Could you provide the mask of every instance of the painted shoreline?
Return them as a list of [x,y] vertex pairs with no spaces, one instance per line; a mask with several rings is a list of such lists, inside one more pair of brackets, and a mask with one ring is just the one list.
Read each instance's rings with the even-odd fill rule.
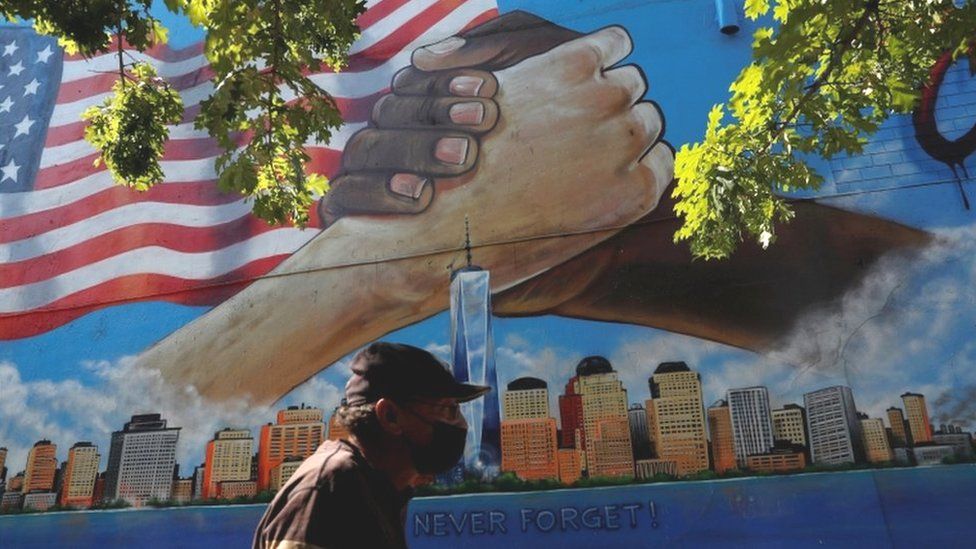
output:
[[[664,490],[638,484],[562,490],[469,494],[464,497],[423,497],[410,501],[404,526],[410,549],[440,549],[457,546],[510,549],[621,547],[707,546],[712,547],[877,547],[962,546],[965,534],[944,524],[967,524],[976,505],[976,466],[953,468],[947,465],[891,469],[892,474],[868,474],[878,470],[838,471],[854,475],[807,474],[663,483],[677,485]],[[179,512],[162,513],[140,512],[119,513],[73,512],[36,513],[21,521],[0,521],[0,537],[9,548],[60,546],[87,549],[110,547],[177,547],[184,549],[252,546],[254,530],[265,510],[261,503],[160,508]],[[157,508],[126,509],[115,511],[143,511]]]
[[[627,488],[647,487],[657,489],[667,487],[685,487],[690,485],[717,484],[758,481],[831,475],[878,473],[889,473],[898,471],[969,467],[976,468],[976,463],[961,463],[959,464],[946,464],[835,471],[822,471],[762,476],[747,476],[721,479],[683,480],[584,487],[570,487],[559,489],[498,492],[480,492],[414,497],[411,501],[435,501],[447,499],[496,496],[501,497],[538,494],[542,495],[617,490]],[[64,510],[44,512],[0,514],[0,520],[5,519],[44,516],[114,513],[125,512],[172,511],[194,509],[209,509],[232,508],[263,507],[269,503],[241,503],[237,504],[203,504],[187,505],[130,507],[110,509],[92,509]]]

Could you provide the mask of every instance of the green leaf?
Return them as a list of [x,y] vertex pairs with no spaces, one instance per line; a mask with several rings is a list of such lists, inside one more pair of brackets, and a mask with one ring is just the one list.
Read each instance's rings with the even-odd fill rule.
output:
[[85,132],[85,139],[100,152],[99,160],[105,164],[116,181],[137,190],[145,190],[162,181],[164,176],[160,161],[169,133],[168,124],[176,124],[182,119],[183,106],[179,95],[159,78],[151,65],[141,62],[132,67],[130,76],[119,80],[113,87],[113,95],[107,98],[102,104],[88,108],[82,115],[82,119],[88,122]]
[[757,19],[768,12],[770,7],[769,0],[745,0],[745,15],[751,19]]

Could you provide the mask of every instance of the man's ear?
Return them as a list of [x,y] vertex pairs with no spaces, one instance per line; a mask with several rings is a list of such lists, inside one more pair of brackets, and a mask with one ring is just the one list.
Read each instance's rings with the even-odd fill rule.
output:
[[401,415],[400,410],[396,403],[389,399],[381,398],[374,404],[374,412],[381,427],[385,431],[391,434],[398,435],[402,433],[403,429],[400,423]]

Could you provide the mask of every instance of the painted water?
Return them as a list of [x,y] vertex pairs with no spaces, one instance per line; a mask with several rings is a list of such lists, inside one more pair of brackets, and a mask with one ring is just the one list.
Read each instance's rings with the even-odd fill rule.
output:
[[[810,546],[903,547],[961,547],[976,544],[976,533],[971,524],[976,516],[976,465],[950,466],[647,485],[566,491],[415,499],[411,504],[406,527],[411,547],[541,547],[734,546],[803,547]],[[247,547],[264,505],[61,513],[0,517],[0,547]]]

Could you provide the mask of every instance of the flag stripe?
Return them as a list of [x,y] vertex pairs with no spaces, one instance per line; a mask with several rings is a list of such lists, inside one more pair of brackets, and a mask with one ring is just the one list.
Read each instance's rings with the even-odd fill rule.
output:
[[19,217],[16,223],[5,223],[4,230],[0,234],[0,243],[13,242],[78,222],[89,216],[93,216],[112,209],[142,201],[161,203],[196,205],[212,205],[230,202],[241,199],[238,194],[222,192],[217,187],[214,179],[189,182],[168,182],[153,187],[144,193],[135,193],[130,189],[114,184],[94,194],[81,204],[83,208],[76,204],[69,204],[48,210],[27,214]]
[[[204,51],[204,42],[200,41],[183,48],[174,49],[167,43],[158,43],[151,46],[143,52],[157,61],[176,61],[197,55]],[[368,16],[374,11],[379,10],[379,13],[389,13],[391,9],[389,5],[395,7],[404,3],[404,0],[366,0],[365,5],[366,9],[357,21],[364,28],[361,22],[364,17]],[[67,61],[83,61],[87,58],[79,54],[71,54],[65,53],[63,58]],[[110,49],[115,49],[114,36],[110,44]]]
[[[379,97],[388,92],[389,88],[384,88],[371,95],[355,98],[333,97],[345,121],[350,122],[366,121],[369,117],[372,106]],[[49,151],[54,147],[66,145],[75,145],[75,141],[83,143],[85,122],[79,120],[57,127],[51,128],[45,144]],[[180,124],[170,126],[170,139],[177,139],[206,136],[205,132],[193,129],[193,122],[201,110],[199,104],[189,106],[185,109],[183,119]],[[57,163],[59,158],[56,153],[51,153],[50,159],[46,160],[46,165]]]
[[[36,219],[43,214],[53,226],[65,211],[93,212],[97,201],[89,203],[88,198],[99,195],[108,190],[119,187],[107,172],[101,172],[63,186],[26,193],[11,193],[4,196],[0,203],[0,243],[8,231],[14,231],[21,217],[32,216]],[[153,188],[164,188],[172,182],[190,182],[200,180],[213,179],[204,177],[205,172],[213,175],[213,162],[209,159],[198,161],[197,170],[190,169],[189,160],[179,163],[185,173],[175,171],[177,166],[170,167],[174,172],[165,171],[168,166],[164,163],[164,171],[171,175],[167,181]],[[310,169],[314,172],[329,175],[334,174],[339,164],[338,156],[342,151],[322,148],[309,148],[308,153],[312,159]],[[127,195],[130,203],[145,200],[148,195],[127,189],[123,189]]]
[[[167,180],[186,180],[181,177],[186,171],[179,168],[177,162],[194,162],[195,167],[202,159],[212,163],[213,159],[223,151],[215,140],[204,136],[196,138],[189,138],[172,140],[167,143],[162,160],[165,166],[175,171],[165,170]],[[103,164],[95,165],[98,154],[93,150],[89,150],[87,155],[47,167],[42,167],[38,174],[35,187],[41,190],[69,183],[81,177],[107,172]],[[326,144],[311,143],[310,146],[340,150],[354,133],[365,126],[365,123],[344,124],[332,135],[332,139]],[[212,164],[208,172],[201,172],[201,176],[209,179],[215,177]],[[76,155],[84,151],[78,147],[71,152]],[[245,134],[238,137],[242,141],[250,136]],[[43,157],[40,165],[44,166]]]
[[266,274],[290,254],[286,253],[267,257],[250,263],[241,268],[210,279],[184,279],[151,273],[126,276],[107,281],[51,303],[44,309],[32,311],[28,322],[25,318],[25,313],[0,314],[0,339],[13,339],[34,336],[48,331],[105,306],[127,302],[152,301],[164,301],[190,305],[210,305],[218,303],[244,288],[254,279]]
[[[72,130],[78,132],[75,140],[62,144],[51,144],[50,139],[40,164],[41,170],[71,162],[90,156],[96,152],[90,144],[83,140],[84,122],[78,122],[72,125]],[[378,93],[363,98],[351,100],[343,98],[336,98],[336,103],[345,122],[350,123],[366,122],[369,118],[372,110],[372,105],[389,89],[384,89]],[[193,114],[188,121],[177,125],[168,126],[170,133],[167,145],[168,150],[188,140],[196,140],[211,139],[205,130],[198,130],[193,127]],[[55,186],[42,182],[43,187]],[[199,142],[193,144],[193,146],[200,146]],[[208,153],[208,157],[218,153]]]
[[136,226],[140,224],[166,224],[189,227],[205,227],[223,223],[248,214],[250,206],[243,199],[219,205],[192,205],[143,202],[129,204],[87,218],[74,224],[14,242],[0,245],[0,259],[4,262],[15,262],[38,257],[44,257],[53,252],[77,245],[105,233],[129,226]]
[[[140,221],[138,225],[120,225],[117,229],[103,232],[94,237],[73,245],[59,245],[58,249],[42,256],[9,263],[0,263],[0,289],[38,282],[51,278],[61,273],[78,269],[89,263],[99,261],[118,254],[120,250],[128,250],[154,246],[185,253],[199,253],[227,247],[273,229],[252,215],[247,215],[250,206],[239,201],[223,207],[228,221],[221,223],[216,219],[211,220],[205,225],[197,227],[191,223],[175,224],[158,215],[159,222]],[[137,206],[146,206],[163,211],[158,204],[144,203]],[[178,221],[185,220],[186,214],[181,213]]]
[[[374,67],[402,49],[403,45],[417,38],[437,20],[457,8],[464,0],[413,0],[400,9],[394,16],[403,16],[407,23],[394,25],[381,22],[363,31],[360,39],[355,42],[349,53],[349,67],[342,72],[359,71]],[[58,104],[87,99],[86,105],[100,103],[115,82],[115,75],[110,73],[117,70],[117,57],[111,53],[94,57],[89,61],[65,62],[63,83],[58,95]],[[186,91],[192,87],[210,80],[214,76],[203,54],[183,62],[159,64],[158,69],[159,75],[180,91]],[[154,61],[151,57],[133,53],[138,61]],[[323,72],[333,72],[328,67],[322,66]],[[211,88],[201,94],[209,95]]]
[[[235,194],[216,189],[213,159],[223,151],[203,132],[192,127],[201,100],[213,90],[201,43],[177,51],[164,46],[152,48],[144,54],[180,91],[188,110],[183,123],[172,126],[163,161],[165,182],[144,193],[118,187],[102,166],[95,167],[96,152],[83,141],[84,124],[77,118],[84,109],[103,100],[115,78],[90,72],[103,64],[116,62],[112,55],[86,59],[67,55],[33,191],[5,193],[0,203],[0,339],[23,337],[47,331],[106,304],[151,299],[191,304],[213,304],[233,294],[254,278],[265,274],[316,234],[317,230],[269,226],[249,213],[250,203]],[[338,171],[342,150],[349,137],[365,125],[375,101],[386,92],[394,72],[409,64],[413,50],[498,16],[493,0],[379,0],[359,19],[364,33],[354,46],[348,67],[340,73],[324,70],[309,77],[335,97],[345,123],[326,144],[309,143],[310,170],[332,176]],[[315,209],[310,212],[311,226],[318,226]],[[30,322],[23,322],[23,314],[32,314]]]
[[284,227],[252,236],[248,240],[218,249],[200,253],[184,253],[156,246],[133,249],[41,281],[10,288],[0,289],[0,313],[5,314],[44,307],[71,295],[115,278],[146,273],[150,273],[188,280],[193,279],[205,280],[221,276],[240,268],[253,261],[273,255],[289,254],[297,249],[315,235],[318,231]]

